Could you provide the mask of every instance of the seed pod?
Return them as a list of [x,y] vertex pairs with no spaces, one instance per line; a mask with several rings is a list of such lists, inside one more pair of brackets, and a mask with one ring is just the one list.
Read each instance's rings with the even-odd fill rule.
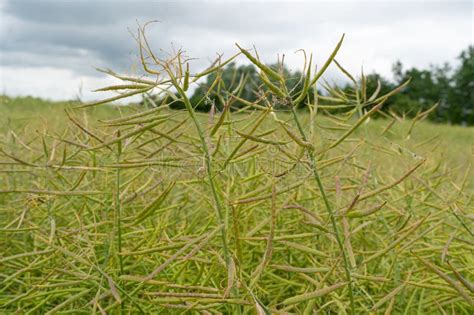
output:
[[382,204],[378,205],[375,206],[365,210],[359,211],[357,210],[348,212],[347,215],[347,217],[352,218],[364,217],[372,214],[376,212],[382,208],[387,202],[385,200]]
[[136,217],[133,224],[137,224],[141,222],[152,215],[154,211],[158,208],[168,195],[171,191],[175,184],[176,183],[172,182],[168,186],[159,196],[145,207]]
[[254,64],[263,71],[266,75],[272,79],[277,80],[281,80],[281,79],[280,75],[269,67],[260,62],[259,60],[254,57],[246,50],[242,48],[236,43],[236,45],[245,56]]
[[189,63],[187,63],[186,68],[184,80],[183,86],[183,90],[186,91],[188,90],[189,86],[189,74],[190,76],[189,67]]
[[[118,147],[117,148],[117,153],[119,156],[122,152],[122,141],[120,140],[117,143]],[[117,130],[116,134],[117,138],[121,139],[120,138],[121,136],[121,134],[120,130]]]
[[312,299],[326,295],[338,289],[347,285],[347,282],[342,282],[344,283],[339,283],[331,286],[320,289],[312,292],[299,295],[289,298],[283,301],[283,304],[288,305],[299,303]]
[[321,69],[318,72],[315,76],[311,81],[310,86],[313,86],[322,75],[329,66],[335,57],[337,53],[341,46],[344,39],[345,34],[343,34],[340,40],[336,46],[332,53]]
[[284,92],[280,90],[277,86],[270,82],[266,76],[262,71],[260,74],[261,81],[262,80],[264,83],[273,93],[282,98],[284,98],[286,97]]
[[309,149],[314,150],[314,148],[312,144],[301,139],[295,134],[287,127],[286,127],[284,123],[280,123],[283,128],[288,135],[299,145],[305,148]]
[[310,79],[311,75],[312,59],[312,54],[311,54],[308,67],[307,70],[306,77],[305,75],[304,81],[303,88],[299,96],[295,99],[294,104],[297,105],[304,100],[308,93],[310,89]]
[[77,109],[90,107],[104,104],[129,97],[135,95],[144,93],[152,89],[154,87],[152,86],[148,86],[148,87],[141,89],[122,94],[95,102],[88,103],[83,105],[72,107],[76,109]]
[[122,90],[128,90],[126,89],[133,90],[150,88],[150,85],[146,84],[125,84],[123,85],[115,85],[93,90],[93,92],[111,91]]
[[395,297],[398,293],[402,291],[406,285],[404,282],[403,284],[402,284],[390,292],[376,303],[373,306],[371,310],[374,311],[384,304],[388,301]]
[[240,132],[237,130],[236,129],[236,133],[242,137],[253,141],[267,144],[276,145],[284,145],[288,143],[288,142],[277,141],[261,138],[256,136],[250,135]]

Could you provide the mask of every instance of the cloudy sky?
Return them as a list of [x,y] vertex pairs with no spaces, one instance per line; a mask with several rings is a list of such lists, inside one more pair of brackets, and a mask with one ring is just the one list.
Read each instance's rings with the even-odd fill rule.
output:
[[[473,1],[423,1],[334,1],[330,2],[310,1],[303,2],[235,1],[118,1],[100,0],[48,1],[0,0],[0,93],[11,95],[33,95],[57,100],[74,98],[80,94],[83,99],[88,100],[101,97],[90,90],[114,82],[94,70],[95,67],[108,67],[124,73],[134,73],[137,62],[136,44],[130,32],[136,32],[137,23],[160,20],[149,29],[149,38],[154,48],[169,50],[173,47],[184,49],[190,57],[197,58],[192,65],[196,71],[203,68],[219,53],[229,56],[236,51],[235,41],[247,48],[256,46],[262,59],[267,62],[274,62],[279,54],[285,53],[288,67],[297,69],[302,65],[301,55],[294,52],[302,48],[314,53],[317,63],[323,62],[342,34],[346,33],[346,39],[337,59],[352,72],[359,73],[363,66],[364,72],[377,71],[390,79],[392,64],[399,59],[407,67],[427,67],[431,64],[454,63],[458,54],[474,42]],[[334,68],[329,70],[327,80],[340,80]]]

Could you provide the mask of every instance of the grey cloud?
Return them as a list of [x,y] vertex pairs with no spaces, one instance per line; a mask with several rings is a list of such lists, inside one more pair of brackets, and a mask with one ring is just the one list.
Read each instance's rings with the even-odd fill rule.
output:
[[[1,52],[0,67],[49,67],[70,69],[78,75],[96,75],[92,66],[109,67],[121,71],[129,69],[137,54],[136,43],[126,28],[136,31],[136,21],[143,23],[152,20],[162,21],[150,27],[149,38],[154,49],[169,49],[171,43],[186,50],[190,56],[200,58],[194,63],[201,68],[217,52],[229,55],[235,51],[234,41],[250,48],[255,44],[264,60],[274,61],[277,54],[282,52],[291,53],[300,48],[315,49],[319,58],[323,58],[344,31],[348,36],[347,44],[362,59],[377,55],[393,62],[399,58],[414,63],[432,57],[432,62],[442,62],[454,57],[448,47],[458,47],[458,40],[465,42],[467,35],[452,33],[452,23],[463,26],[472,22],[472,5],[471,1],[429,2],[388,2],[364,1],[304,3],[258,2],[209,2],[117,1],[19,1],[7,0],[0,8],[0,48]],[[432,33],[443,33],[445,37],[439,39]],[[425,27],[423,23],[433,23],[434,28]],[[433,54],[425,56],[430,50],[437,49]],[[441,40],[445,49],[439,50]],[[360,44],[353,41],[363,40]],[[352,57],[351,61],[360,62]]]
[[[135,48],[135,44],[126,30],[127,27],[136,28],[135,19],[142,23],[154,19],[164,21],[153,28],[154,43],[160,47],[167,46],[170,42],[184,38],[188,41],[178,43],[201,52],[208,46],[213,49],[217,41],[212,38],[226,38],[231,42],[239,39],[266,48],[273,48],[272,54],[281,49],[298,47],[301,38],[313,38],[315,42],[327,33],[336,38],[340,35],[339,29],[341,24],[346,26],[349,34],[352,28],[367,25],[374,27],[379,24],[396,23],[412,18],[418,18],[421,9],[425,15],[437,16],[451,10],[453,14],[462,14],[460,8],[464,8],[469,3],[433,4],[413,3],[407,11],[406,4],[394,3],[381,3],[375,6],[372,2],[350,3],[230,3],[218,4],[214,2],[167,2],[153,1],[149,2],[135,1],[68,1],[64,2],[54,1],[42,2],[8,1],[4,9],[4,14],[13,18],[14,24],[10,26],[8,34],[0,47],[5,52],[23,49],[34,50],[39,47],[69,47],[73,49],[83,49],[100,58],[109,65],[123,67],[124,57]],[[338,29],[337,34],[332,34],[334,28]],[[263,42],[252,42],[252,39],[258,39]]]
[[132,15],[136,15],[146,17],[153,17],[158,11],[162,14],[168,15],[173,8],[168,5],[155,2],[105,1],[46,1],[42,2],[38,1],[8,1],[4,9],[6,13],[17,17],[23,20],[39,23],[59,25],[94,26],[100,27],[116,23],[128,18]]

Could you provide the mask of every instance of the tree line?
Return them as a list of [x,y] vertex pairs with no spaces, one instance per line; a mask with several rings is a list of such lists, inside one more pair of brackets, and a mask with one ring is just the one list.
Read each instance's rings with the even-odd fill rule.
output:
[[[432,65],[426,69],[419,69],[415,67],[405,69],[400,60],[392,66],[393,79],[388,79],[375,72],[362,76],[355,84],[363,85],[368,96],[376,92],[381,95],[385,94],[409,80],[409,84],[385,103],[382,109],[404,117],[413,117],[432,108],[428,117],[431,121],[455,124],[474,125],[474,46],[470,46],[458,55],[458,65],[454,67],[447,63],[440,65]],[[234,63],[230,63],[218,73],[214,73],[208,76],[205,81],[200,83],[190,97],[191,104],[199,111],[209,111],[213,106],[220,111],[230,99],[226,99],[221,95],[227,95],[232,99],[232,108],[237,109],[245,106],[247,102],[258,103],[261,95],[267,91],[263,86],[257,70],[253,65],[238,65]],[[351,93],[352,85],[345,83],[334,88],[324,88],[330,84],[326,82],[320,85],[315,93],[309,94],[303,103],[297,105],[304,108],[305,103],[314,103],[315,95],[321,95],[326,103],[331,103],[331,98],[325,91],[338,91],[342,94]],[[297,94],[303,89],[304,75],[298,71],[291,71],[283,65],[269,65],[281,72],[287,77],[287,89]],[[179,109],[185,108],[183,103],[177,98],[171,103],[170,108]],[[275,98],[272,105],[276,108],[285,108],[284,102]],[[159,96],[145,103],[153,103],[156,107],[163,101]],[[229,93],[220,93],[225,90]]]

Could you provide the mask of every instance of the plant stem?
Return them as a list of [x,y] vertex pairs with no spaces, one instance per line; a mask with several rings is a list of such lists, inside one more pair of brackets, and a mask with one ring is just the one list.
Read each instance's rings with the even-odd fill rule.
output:
[[[121,254],[122,250],[122,242],[121,219],[121,213],[120,190],[120,168],[117,168],[116,173],[116,178],[115,187],[116,185],[115,194],[115,201],[114,199],[115,207],[115,214],[117,234],[117,245],[118,255],[120,270],[120,275],[124,274],[123,273],[123,258]],[[120,153],[121,155],[120,148],[117,154],[117,163],[121,162],[120,161]]]
[[204,131],[187,96],[185,92],[179,85],[174,76],[169,72],[173,84],[182,98],[185,105],[187,111],[192,119],[198,133],[205,156],[206,170],[207,174],[219,221],[219,224],[222,225],[221,232],[221,236],[224,255],[227,267],[231,266],[230,265],[230,259],[228,247],[227,236],[227,228],[226,223],[224,219],[224,210],[219,196],[217,190],[216,184],[214,180],[214,176],[212,166],[212,160],[207,143],[205,137]]
[[[349,294],[350,301],[351,307],[351,314],[355,314],[355,307],[353,294],[352,287],[352,283],[348,259],[343,245],[342,238],[338,228],[334,213],[327,197],[320,177],[316,165],[316,161],[313,150],[306,148],[310,161],[314,177],[319,189],[325,204],[325,206],[330,218],[338,245],[342,253],[345,272],[346,278],[348,282]],[[292,102],[290,100],[290,105],[293,117],[301,136],[306,143],[308,140],[300,122],[297,114]]]

